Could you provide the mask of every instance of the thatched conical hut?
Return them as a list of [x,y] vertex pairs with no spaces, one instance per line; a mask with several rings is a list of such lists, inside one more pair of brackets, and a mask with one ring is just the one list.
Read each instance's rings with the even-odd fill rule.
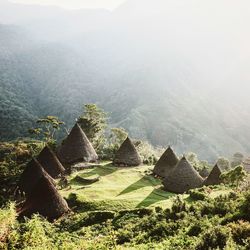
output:
[[190,164],[186,159],[187,158],[183,157],[172,171],[163,181],[164,189],[171,192],[178,193],[183,193],[191,189],[201,187],[203,182],[203,179],[198,173]]
[[221,169],[219,168],[217,164],[216,164],[212,170],[209,175],[204,181],[203,185],[209,186],[210,185],[219,185],[221,183],[220,176],[222,173]]
[[208,168],[204,167],[202,170],[201,169],[199,173],[202,178],[207,178],[209,176],[209,172]]
[[130,139],[128,136],[127,138],[122,144],[117,152],[113,161],[113,162],[116,165],[129,166],[137,166],[141,164],[142,162],[140,157],[134,145]]
[[80,126],[76,123],[75,125],[68,136],[63,142],[61,146],[59,147],[57,155],[58,155],[59,160],[63,163],[70,164],[79,162],[83,161],[84,162],[95,162],[99,159],[92,145],[83,131]]
[[40,163],[35,159],[32,159],[27,165],[25,169],[21,175],[18,185],[18,187],[21,192],[25,192],[27,194],[31,192],[41,177],[41,176],[47,176],[50,180],[51,178],[51,182],[54,183],[54,181],[48,174],[44,169]]
[[65,170],[64,168],[55,154],[48,146],[45,146],[43,150],[40,153],[37,158],[38,162],[42,165],[44,169],[52,178],[56,178],[57,177],[65,172]]
[[167,177],[169,174],[174,168],[178,162],[179,161],[177,157],[173,151],[171,147],[167,147],[169,148],[165,151],[156,164],[153,170],[153,173],[161,177]]
[[51,221],[58,218],[69,211],[69,208],[67,203],[59,193],[56,188],[46,174],[40,177],[40,178],[30,194],[27,195],[26,200],[18,212],[19,216],[22,217],[24,216],[29,217],[34,213],[38,213],[46,218]]

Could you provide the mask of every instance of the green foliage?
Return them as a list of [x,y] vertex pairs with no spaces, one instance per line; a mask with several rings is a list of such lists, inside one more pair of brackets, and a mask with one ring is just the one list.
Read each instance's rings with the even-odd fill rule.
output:
[[38,125],[38,127],[34,128],[32,128],[28,130],[31,135],[34,135],[38,137],[38,138],[42,138],[42,139],[45,143],[49,145],[53,148],[54,147],[56,143],[55,136],[56,132],[59,131],[64,122],[60,121],[58,117],[52,116],[46,116],[46,117],[38,119],[36,122]]
[[135,142],[135,145],[141,157],[144,164],[151,165],[155,165],[157,161],[158,160],[160,155],[161,155],[162,151],[161,149],[157,149],[152,146],[152,145],[147,142],[139,140]]
[[111,211],[90,211],[92,212],[78,213],[68,218],[63,219],[60,223],[60,227],[64,229],[65,231],[65,229],[70,232],[78,231],[84,227],[86,227],[98,224],[98,225],[107,221],[114,218],[115,216],[115,212]]
[[82,211],[87,211],[95,209],[95,206],[90,202],[82,200],[79,199],[78,195],[74,193],[70,193],[67,200],[68,203],[71,208],[76,209]]
[[135,215],[139,217],[142,217],[146,215],[151,215],[153,214],[153,210],[149,208],[136,208],[138,209],[123,210],[119,211],[117,218],[122,217],[125,215],[130,214]]
[[241,182],[245,179],[247,175],[246,171],[245,171],[243,166],[238,166],[233,169],[229,171],[222,174],[221,177],[222,181],[226,184],[230,185],[231,186],[238,187],[240,183]]
[[248,191],[244,193],[243,199],[240,209],[241,215],[243,215],[243,218],[248,220],[249,222],[250,220],[250,192]]
[[227,159],[223,157],[220,157],[217,162],[217,164],[220,168],[222,171],[228,171],[230,168],[230,161]]
[[[71,214],[64,217],[52,224],[39,216],[35,216],[22,222],[16,221],[15,209],[13,204],[5,208],[0,210],[0,217],[1,247],[4,249],[115,249],[168,249],[172,250],[176,249],[197,250],[224,249],[248,249],[250,233],[250,217],[246,216],[249,212],[250,197],[249,193],[242,194],[238,193],[230,194],[213,199],[208,197],[204,200],[201,200],[188,204],[181,196],[177,196],[171,208],[166,210],[160,209],[153,210],[144,208],[129,210],[124,210],[116,212],[110,211],[94,211]],[[225,218],[233,215],[238,214],[237,221],[226,222]],[[203,212],[207,209],[207,213]]]
[[216,227],[212,229],[211,229],[207,232],[204,233],[201,238],[201,242],[197,245],[196,250],[201,250],[220,249],[225,249],[230,238],[230,230],[224,227]]
[[190,152],[186,154],[186,157],[187,159],[195,169],[199,172],[205,168],[205,169],[209,169],[210,167],[210,166],[207,161],[201,161],[199,160],[197,155],[195,153],[191,152]]
[[123,128],[111,128],[111,133],[109,137],[109,138],[110,143],[115,147],[113,148],[118,149],[123,142],[127,137],[128,135],[127,131]]
[[17,182],[26,165],[27,162],[31,160],[32,156],[36,156],[37,152],[38,154],[42,148],[42,143],[37,141],[26,140],[24,141],[17,141],[5,143],[0,143],[0,181],[1,179],[0,186],[0,206],[12,198]]
[[99,150],[99,156],[103,159],[111,160],[114,158],[115,154],[128,135],[128,134],[125,129],[121,128],[111,128],[108,136],[107,137],[105,145],[103,146],[101,150]]
[[233,157],[231,164],[232,169],[233,168],[242,164],[244,159],[244,155],[242,153],[238,152],[234,154]]
[[208,196],[208,194],[204,188],[199,188],[201,189],[194,189],[189,191],[190,198],[194,200],[205,200]]
[[182,212],[186,212],[187,210],[187,205],[186,203],[181,196],[178,195],[178,197],[177,195],[173,202],[172,208],[171,210],[172,214],[176,215]]
[[4,249],[4,244],[8,239],[9,238],[16,223],[16,217],[15,204],[11,203],[4,207],[6,208],[0,209],[0,249]]
[[105,143],[105,130],[107,126],[107,114],[99,107],[95,104],[85,104],[84,107],[84,111],[82,115],[78,118],[78,122],[81,127],[84,131],[89,139],[92,143],[95,149],[100,149]]
[[9,178],[9,179],[16,176],[19,176],[22,171],[24,167],[24,164],[28,162],[32,157],[32,156],[36,156],[37,153],[39,153],[43,146],[41,142],[37,141],[25,140],[27,141],[18,141],[6,143],[0,143],[0,178]]
[[[220,189],[228,187],[222,186],[214,188],[204,187],[190,191],[189,196],[187,194],[174,196],[171,207],[167,209],[160,207],[155,208],[139,207],[132,209],[124,209],[124,204],[120,201],[120,206],[113,207],[110,200],[102,201],[87,200],[80,194],[87,191],[77,191],[73,189],[67,200],[69,205],[75,213],[70,214],[60,219],[52,224],[37,215],[24,221],[17,221],[14,203],[0,210],[0,248],[7,249],[113,249],[167,249],[185,249],[189,250],[210,249],[238,249],[238,246],[246,250],[249,245],[250,193],[236,191],[212,198],[210,194]],[[15,164],[21,164],[30,159],[31,155],[40,148],[39,143],[32,141],[28,143],[20,142],[12,144],[4,144],[0,150],[0,154],[3,160],[13,152],[12,159]],[[149,185],[159,185],[159,181],[150,176],[142,176],[147,166],[141,168],[129,169],[129,176],[125,170],[121,170],[123,178],[132,177],[136,172],[136,179],[130,187],[121,193],[117,190],[118,198],[129,192],[127,197],[133,199],[132,191],[139,193],[140,189],[144,189]],[[85,171],[86,177],[97,175],[113,179],[112,174],[117,174],[118,170],[109,165]],[[163,195],[163,191],[154,189],[149,198],[152,203],[154,193]],[[167,203],[167,195],[165,196],[161,204]],[[152,191],[146,190],[147,196]],[[92,195],[97,196],[96,190]],[[80,175],[85,177],[83,171]],[[239,169],[235,172],[239,175]]]
[[231,223],[228,225],[231,230],[232,235],[233,239],[234,240],[236,244],[241,245],[245,245],[246,241],[246,240],[250,238],[250,223],[245,221],[241,221],[240,219],[240,221],[232,223]]

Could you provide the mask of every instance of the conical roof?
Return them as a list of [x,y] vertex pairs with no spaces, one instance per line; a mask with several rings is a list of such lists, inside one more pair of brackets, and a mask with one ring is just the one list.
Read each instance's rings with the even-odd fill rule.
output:
[[167,147],[169,148],[165,151],[156,164],[154,168],[153,173],[159,176],[163,177],[167,177],[169,174],[174,168],[178,162],[179,161],[177,157],[173,151],[171,147]]
[[118,165],[133,166],[137,166],[141,164],[142,162],[140,157],[134,145],[128,136],[127,138],[122,144],[116,154],[114,159],[113,163]]
[[209,176],[209,170],[207,168],[203,168],[199,173],[201,177],[206,178]]
[[87,162],[93,162],[97,161],[98,157],[92,145],[83,131],[77,123],[75,125],[68,136],[64,141],[58,150],[58,157],[61,162],[71,164],[69,163],[74,163],[82,161]]
[[191,189],[200,187],[202,185],[203,181],[202,177],[198,174],[198,173],[190,164],[186,159],[184,156],[179,162],[171,173],[165,178],[163,182],[164,188],[168,191],[176,193],[183,193]]
[[38,156],[37,159],[44,169],[52,178],[56,178],[58,175],[63,174],[65,170],[64,168],[53,151],[47,146],[45,146]]
[[220,176],[222,173],[220,169],[217,164],[216,164],[212,170],[207,178],[207,180],[206,178],[203,184],[207,186],[212,185],[219,185],[221,183]]
[[25,169],[21,175],[18,185],[20,191],[24,192],[27,194],[31,192],[37,183],[41,176],[48,176],[49,179],[51,179],[52,184],[54,181],[48,174],[44,169],[40,163],[35,159],[32,159],[27,165]]
[[56,188],[46,174],[40,177],[40,178],[30,194],[28,194],[26,200],[23,205],[19,212],[19,216],[24,217],[22,216],[30,217],[33,213],[38,213],[46,218],[51,221],[58,218],[70,210],[67,203],[64,199],[59,193]]

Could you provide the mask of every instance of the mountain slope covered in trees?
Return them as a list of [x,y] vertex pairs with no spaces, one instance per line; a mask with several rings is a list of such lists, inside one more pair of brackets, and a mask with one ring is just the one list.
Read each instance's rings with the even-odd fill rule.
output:
[[[193,151],[198,153],[200,158],[213,160],[220,155],[230,156],[238,150],[245,154],[249,152],[250,129],[248,113],[249,105],[247,93],[249,79],[247,66],[249,58],[248,44],[250,36],[246,26],[248,18],[248,4],[242,0],[242,6],[227,3],[228,9],[224,10],[223,0],[218,2],[212,1],[204,6],[193,0],[187,5],[182,1],[144,1],[129,1],[112,12],[99,10],[69,11],[47,7],[32,7],[33,14],[46,8],[46,13],[54,13],[54,22],[51,15],[31,17],[20,14],[32,6],[18,5],[0,1],[1,11],[8,7],[8,12],[1,16],[0,37],[0,136],[1,140],[14,139],[19,136],[27,136],[27,129],[31,127],[36,118],[47,115],[56,115],[70,127],[81,113],[83,104],[92,102],[97,103],[110,114],[110,122],[114,126],[127,128],[132,137],[148,140],[153,144],[162,146],[173,145],[178,153]],[[10,17],[20,9],[19,19]],[[213,21],[206,13],[214,16]],[[229,29],[228,23],[233,23]],[[240,12],[241,19],[237,19]]]

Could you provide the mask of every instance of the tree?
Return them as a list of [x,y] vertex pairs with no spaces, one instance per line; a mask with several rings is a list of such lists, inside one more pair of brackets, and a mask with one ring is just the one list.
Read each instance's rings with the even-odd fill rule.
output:
[[202,169],[202,165],[201,167],[200,162],[197,155],[195,153],[191,152],[190,152],[186,154],[186,157],[187,159],[196,170],[198,171]]
[[127,138],[128,134],[125,129],[121,128],[111,128],[111,133],[109,137],[110,141],[110,146],[116,150],[117,150],[126,138]]
[[107,113],[106,113],[100,108],[95,104],[85,104],[84,107],[84,111],[82,115],[78,118],[78,122],[81,127],[84,131],[88,138],[91,142],[97,151],[100,147],[104,145],[105,141],[105,130],[107,126]]
[[54,116],[46,116],[46,117],[38,119],[36,122],[39,126],[35,128],[32,128],[28,130],[30,134],[35,135],[42,139],[46,144],[55,144],[56,140],[55,139],[55,135],[58,130],[60,130],[61,126],[65,123],[64,122],[60,121],[58,117]]
[[244,155],[242,153],[238,152],[234,154],[233,157],[231,164],[231,167],[235,167],[241,165],[244,159]]
[[222,174],[221,177],[222,181],[226,184],[227,184],[238,187],[240,182],[244,181],[244,180],[247,175],[246,171],[245,171],[243,166],[240,165],[231,170]]
[[220,157],[217,162],[217,165],[223,170],[229,170],[230,168],[230,161],[227,159],[223,157]]

